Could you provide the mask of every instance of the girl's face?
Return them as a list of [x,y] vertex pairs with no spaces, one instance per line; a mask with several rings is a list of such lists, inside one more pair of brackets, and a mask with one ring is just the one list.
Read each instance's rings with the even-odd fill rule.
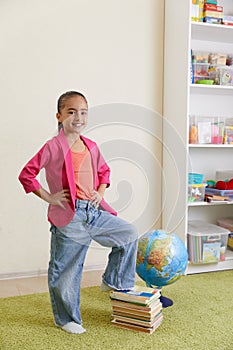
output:
[[61,122],[63,125],[64,132],[67,134],[80,134],[87,124],[88,111],[88,107],[86,102],[83,97],[79,96],[75,96],[67,99],[61,109],[61,110],[56,116],[59,122]]

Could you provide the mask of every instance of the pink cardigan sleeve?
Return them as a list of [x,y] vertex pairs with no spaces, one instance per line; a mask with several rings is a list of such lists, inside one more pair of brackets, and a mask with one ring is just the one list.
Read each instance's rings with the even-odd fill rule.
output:
[[46,143],[24,167],[20,173],[19,178],[19,180],[23,186],[26,193],[29,193],[39,189],[42,187],[38,180],[36,178],[42,168],[48,163],[49,159],[49,153],[47,144]]
[[99,184],[106,184],[108,188],[110,185],[110,169],[106,162],[101,154],[102,153],[99,153],[98,170],[98,176]]

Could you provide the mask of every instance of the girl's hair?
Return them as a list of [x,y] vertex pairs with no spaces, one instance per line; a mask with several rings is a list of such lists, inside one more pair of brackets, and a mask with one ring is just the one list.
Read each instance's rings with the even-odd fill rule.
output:
[[[73,97],[78,96],[82,97],[85,101],[88,106],[88,102],[86,98],[82,93],[75,91],[70,91],[63,93],[59,98],[57,104],[57,112],[60,113],[62,108],[63,108],[65,103],[68,99]],[[58,129],[59,131],[62,127],[62,123],[60,122],[58,122]]]
[[57,104],[57,109],[58,113],[60,113],[67,99],[77,96],[79,96],[83,98],[87,104],[88,106],[88,102],[86,98],[82,93],[75,91],[70,91],[63,93],[59,98]]

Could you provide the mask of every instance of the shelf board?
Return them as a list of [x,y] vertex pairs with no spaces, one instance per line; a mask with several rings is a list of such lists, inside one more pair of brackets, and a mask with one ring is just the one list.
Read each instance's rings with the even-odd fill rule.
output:
[[[190,84],[190,90],[192,93],[201,94],[222,95],[227,95],[225,94],[233,95],[233,86],[214,85],[196,84]],[[233,36],[233,31],[232,34]]]
[[188,267],[186,273],[186,274],[203,273],[208,272],[212,272],[226,270],[232,270],[233,268],[233,259],[231,258],[224,260],[215,264],[190,264],[189,262]]
[[227,249],[225,255],[225,261],[219,261],[218,263],[208,264],[193,264],[189,262],[188,267],[186,273],[189,274],[197,273],[210,272],[232,269],[233,267],[233,251],[229,249]]
[[233,26],[221,25],[215,24],[211,24],[200,22],[191,22],[192,39],[199,40],[219,42],[228,43],[233,43]]
[[214,202],[210,203],[206,202],[194,202],[188,203],[188,207],[196,207],[211,206],[228,205],[233,205],[233,201],[223,201],[219,202]]
[[188,147],[191,148],[233,148],[233,144],[189,144]]

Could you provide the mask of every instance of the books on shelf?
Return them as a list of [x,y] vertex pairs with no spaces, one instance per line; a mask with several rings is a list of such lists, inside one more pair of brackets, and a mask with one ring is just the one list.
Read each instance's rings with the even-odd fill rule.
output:
[[161,294],[159,289],[155,289],[141,286],[136,286],[133,291],[112,291],[110,294],[112,309],[112,314],[113,318],[112,323],[115,326],[122,328],[148,333],[150,334],[154,332],[156,328],[158,328],[161,323],[163,318],[162,311],[162,305],[159,298]]

